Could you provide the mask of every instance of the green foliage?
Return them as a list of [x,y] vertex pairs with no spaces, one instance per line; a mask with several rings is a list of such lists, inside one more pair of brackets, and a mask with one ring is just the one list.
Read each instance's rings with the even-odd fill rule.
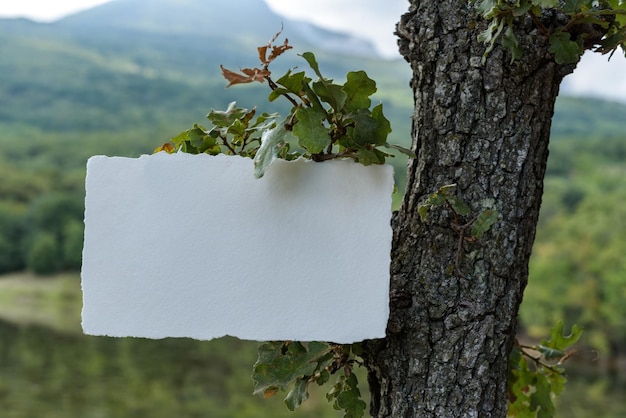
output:
[[476,218],[472,225],[471,235],[479,239],[483,236],[498,219],[498,215],[497,211],[490,209],[486,209],[479,213]]
[[62,258],[64,262],[64,267],[75,271],[80,270],[82,263],[82,255],[84,232],[84,223],[74,219],[66,221],[61,235],[62,251]]
[[352,373],[347,373],[339,377],[338,381],[327,395],[327,399],[330,401],[334,401],[333,406],[335,409],[345,411],[344,418],[359,418],[363,417],[366,408],[366,404],[361,398],[361,394],[358,388],[358,383],[356,375]]
[[[502,44],[511,54],[511,61],[521,58],[523,51],[515,32],[515,24],[526,17],[530,17],[539,31],[550,43],[550,50],[554,55],[556,62],[560,64],[576,63],[587,48],[603,54],[613,54],[619,46],[626,54],[626,3],[620,0],[604,0],[600,1],[588,0],[519,0],[515,1],[503,0],[468,0],[475,4],[477,12],[490,22],[486,30],[480,33],[479,40],[487,45],[483,58],[483,63],[494,48],[497,41],[501,40]],[[560,13],[565,17],[565,22],[561,19],[554,19],[543,12]]]
[[563,335],[563,323],[559,322],[552,330],[550,340],[544,340],[539,346],[527,346],[517,343],[512,350],[509,361],[509,371],[507,384],[508,400],[508,416],[520,418],[552,418],[555,414],[554,397],[561,394],[566,380],[562,364],[576,352],[570,348],[579,340],[583,330],[574,325],[571,335]]
[[570,34],[559,29],[550,36],[550,46],[549,51],[555,55],[555,61],[560,64],[565,63],[575,63],[583,53],[582,39],[572,40]]
[[42,196],[32,202],[25,216],[26,224],[24,242],[22,246],[25,252],[26,266],[38,274],[50,274],[58,271],[63,268],[80,268],[82,256],[82,244],[83,230],[82,221],[84,210],[82,197],[65,193],[51,193]]
[[62,235],[66,222],[76,219],[80,219],[83,215],[84,211],[84,205],[82,197],[65,193],[50,193],[38,197],[32,204],[29,209],[28,216],[29,226],[37,230],[44,230],[59,236]]
[[205,153],[212,155],[223,153],[229,155],[238,155],[253,158],[260,145],[262,133],[275,127],[274,119],[278,115],[263,113],[255,119],[256,109],[249,110],[237,107],[235,102],[231,102],[225,111],[211,110],[206,118],[214,125],[210,130],[196,124],[190,129],[183,132],[171,139],[171,144],[167,143],[155,150],[156,152],[164,150],[170,152],[181,151],[194,154]]
[[0,274],[17,270],[24,267],[24,259],[21,250],[24,235],[25,223],[24,209],[14,204],[8,204],[4,202],[0,202]]
[[35,273],[39,275],[49,275],[60,270],[62,264],[60,251],[56,237],[52,234],[48,232],[40,232],[33,237],[29,247],[26,262],[26,266]]
[[[531,260],[529,284],[520,313],[522,321],[533,336],[544,332],[559,317],[567,322],[575,322],[586,328],[586,343],[608,358],[618,355],[626,344],[626,333],[622,319],[626,316],[624,276],[626,269],[626,259],[622,256],[626,251],[626,217],[623,156],[616,144],[626,145],[626,140],[614,141],[604,140],[605,146],[600,142],[592,141],[579,147],[573,142],[571,152],[575,155],[566,171],[558,173],[569,178],[548,178],[546,185],[546,197],[542,210],[541,222]],[[574,206],[567,206],[573,189],[579,196]]]
[[351,158],[364,165],[383,164],[392,154],[382,151],[380,147],[392,148],[408,155],[414,155],[402,146],[391,146],[386,142],[392,125],[384,115],[382,103],[371,108],[371,95],[377,91],[376,84],[364,71],[348,72],[345,84],[338,84],[322,75],[314,53],[306,52],[301,55],[318,78],[314,81],[306,75],[304,71],[294,73],[290,70],[275,81],[271,77],[269,66],[275,59],[291,48],[286,40],[282,45],[272,46],[278,34],[274,38],[265,46],[258,48],[261,64],[260,68],[245,68],[235,72],[222,67],[222,74],[229,82],[229,86],[254,82],[267,82],[271,90],[267,100],[271,102],[282,96],[292,105],[289,115],[280,122],[276,122],[277,115],[264,113],[251,125],[255,111],[235,107],[234,101],[225,112],[211,111],[207,117],[214,126],[209,130],[197,124],[154,151],[220,154],[238,155],[255,159],[255,176],[260,178],[276,158],[294,159],[300,156],[317,161],[339,158]]
[[443,186],[435,192],[429,195],[425,202],[419,205],[418,212],[423,222],[425,220],[428,213],[432,208],[448,205],[452,208],[456,214],[464,216],[470,213],[471,209],[453,193],[453,192],[457,184],[451,184]]
[[363,416],[367,405],[361,398],[356,375],[352,371],[353,365],[358,362],[355,357],[360,349],[358,345],[341,345],[318,342],[311,342],[306,345],[296,341],[285,342],[268,342],[261,345],[258,350],[258,359],[253,368],[253,373],[252,377],[255,384],[254,394],[259,394],[266,398],[272,397],[280,390],[285,391],[289,390],[284,401],[289,410],[294,411],[309,397],[308,390],[309,383],[316,383],[321,386],[328,382],[332,374],[340,373],[337,382],[326,395],[327,399],[332,402],[334,408],[345,412],[344,418],[359,418]]
[[490,208],[485,208],[471,218],[467,223],[462,222],[462,218],[471,214],[472,210],[467,204],[454,193],[457,184],[451,184],[443,186],[435,192],[429,195],[425,201],[418,206],[418,212],[423,222],[426,218],[428,213],[432,208],[445,206],[449,208],[454,215],[453,227],[456,231],[465,230],[470,227],[471,238],[480,239],[491,227],[498,220],[498,212]]
[[472,216],[472,210],[459,196],[454,193],[457,184],[444,185],[438,190],[430,194],[423,203],[418,206],[418,212],[422,221],[426,221],[427,215],[431,209],[439,207],[446,207],[452,214],[452,220],[448,221],[450,227],[458,236],[457,252],[455,263],[455,270],[458,275],[464,276],[461,267],[461,262],[463,254],[463,246],[464,242],[474,242],[482,238],[485,233],[490,229],[493,224],[497,222],[499,215],[497,211],[491,208],[483,208],[479,213]]
[[[264,399],[250,395],[250,364],[254,361],[257,343],[229,338],[224,338],[208,342],[189,339],[164,339],[160,340],[96,337],[83,335],[80,329],[80,278],[74,275],[65,284],[70,285],[76,304],[71,309],[72,317],[66,319],[67,325],[75,332],[56,332],[49,328],[34,325],[24,326],[3,322],[0,318],[0,391],[0,407],[2,418],[21,418],[44,417],[48,418],[103,417],[130,418],[138,417],[163,418],[267,418],[336,418],[340,416],[326,401],[316,386],[313,390],[305,408],[301,408],[296,415],[288,410],[279,399]],[[53,299],[59,312],[67,311],[68,293],[60,293]],[[55,283],[56,277],[39,284],[48,289]],[[32,306],[33,317],[42,311]],[[34,301],[32,296],[21,300]],[[26,281],[24,276],[15,282]]]

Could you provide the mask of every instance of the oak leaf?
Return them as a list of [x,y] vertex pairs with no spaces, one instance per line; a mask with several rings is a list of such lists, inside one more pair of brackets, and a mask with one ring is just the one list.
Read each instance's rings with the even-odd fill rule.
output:
[[[286,51],[293,48],[288,43],[288,39],[286,38],[283,44],[278,46],[272,46],[273,42],[279,37],[282,32],[282,28],[281,31],[277,32],[269,42],[264,46],[258,47],[258,52],[260,61],[265,65],[265,68],[275,59]],[[269,57],[267,56],[267,52],[270,47],[271,51]]]
[[233,85],[249,83],[257,81],[262,83],[266,77],[269,77],[270,73],[267,69],[250,68],[240,69],[241,73],[234,72],[226,68],[222,65],[220,65],[222,72],[223,77],[230,83],[226,86],[229,87]]

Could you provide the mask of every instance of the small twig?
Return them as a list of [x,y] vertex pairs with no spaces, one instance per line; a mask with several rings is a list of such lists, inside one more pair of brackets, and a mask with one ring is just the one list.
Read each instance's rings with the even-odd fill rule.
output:
[[220,137],[222,140],[223,145],[227,147],[230,152],[232,152],[233,155],[237,155],[237,153],[234,148],[230,145],[225,137],[220,136]]
[[[282,93],[282,97],[283,95],[294,107],[298,107],[298,102],[287,93]],[[264,77],[268,83],[269,87],[270,85],[271,90],[275,90],[279,88],[277,84],[268,76]]]
[[459,221],[458,215],[450,203],[446,201],[447,204],[452,211],[455,215],[455,219],[453,224],[451,225],[453,230],[457,233],[459,237],[458,242],[457,251],[455,259],[455,267],[456,271],[461,277],[465,277],[465,275],[461,269],[461,260],[463,249],[463,242],[466,240],[470,241],[472,237],[466,237],[465,233],[467,229],[471,227],[478,217],[478,215],[474,216],[470,221],[463,225],[458,225]]
[[311,155],[311,159],[314,161],[319,162],[325,161],[333,159],[346,158],[351,158],[355,155],[353,151],[349,149],[348,149],[339,153],[333,154],[335,153],[326,154],[322,153],[314,154]]
[[551,33],[551,30],[547,29],[545,26],[538,17],[532,10],[529,10],[528,13],[536,27],[542,32],[544,36],[549,37],[550,37]]
[[522,354],[534,361],[536,365],[546,368],[556,373],[562,374],[562,371],[556,368],[556,367],[561,365],[567,360],[578,353],[576,350],[572,350],[566,351],[562,357],[554,364],[550,364],[545,362],[541,360],[541,355],[536,357],[527,352],[526,350],[531,350],[536,352],[540,352],[539,348],[535,346],[530,346],[521,344],[517,342],[517,345],[520,347]]

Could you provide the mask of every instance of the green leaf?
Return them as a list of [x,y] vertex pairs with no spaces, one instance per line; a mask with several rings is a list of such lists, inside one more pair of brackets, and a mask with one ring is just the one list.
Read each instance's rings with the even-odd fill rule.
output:
[[376,125],[375,129],[372,133],[372,139],[371,143],[377,146],[384,145],[386,144],[386,140],[388,136],[392,131],[391,125],[388,119],[384,116],[383,109],[383,105],[384,104],[380,103],[372,109],[371,115],[374,119],[376,121]]
[[620,46],[623,48],[626,43],[626,26],[617,31],[611,35],[604,38],[600,41],[600,45],[596,50],[602,53],[607,53],[612,52]]
[[494,11],[498,5],[498,0],[475,0],[477,11],[486,18],[493,17]]
[[284,87],[284,89],[280,89],[274,90],[270,93],[269,98],[270,102],[274,100],[284,93],[292,93],[300,97],[303,95],[304,87],[303,89],[303,85],[311,80],[306,76],[304,71],[292,74],[290,69],[288,72],[276,81],[276,83]]
[[565,377],[562,373],[554,372],[550,372],[546,376],[550,383],[551,390],[554,395],[557,396],[561,394],[564,388],[566,381]]
[[302,379],[298,379],[294,385],[292,389],[288,394],[284,401],[290,411],[294,411],[309,397],[308,390],[308,381]]
[[530,411],[537,411],[537,418],[553,418],[555,414],[555,408],[551,396],[551,388],[550,384],[544,375],[536,372],[534,381],[535,391],[530,397]]
[[411,158],[416,158],[416,154],[411,150],[409,149],[396,144],[385,143],[384,146],[388,148],[394,149],[406,155]]
[[423,204],[418,206],[418,213],[420,217],[421,221],[424,221],[426,217],[431,206],[426,204]]
[[496,41],[500,35],[504,27],[504,20],[499,18],[494,18],[490,23],[488,27],[483,31],[479,33],[478,38],[479,41],[485,43],[487,46],[482,58],[482,63],[485,64],[487,56],[491,53],[495,46]]
[[213,125],[220,127],[227,127],[231,125],[235,120],[241,119],[248,114],[255,111],[248,111],[247,109],[241,108],[236,107],[236,102],[231,102],[228,107],[226,111],[217,111],[212,109],[206,117],[210,120]]
[[324,79],[319,69],[319,66],[316,60],[315,55],[311,52],[304,52],[301,56],[306,60],[309,65],[320,79]]
[[358,356],[362,356],[364,352],[363,347],[361,343],[352,343],[354,344],[347,345],[345,346],[350,348],[345,351],[347,351],[351,352]]
[[617,27],[623,29],[626,25],[626,1],[620,0],[609,0],[609,2],[613,12],[615,12],[616,19],[616,23],[620,25]]
[[247,125],[244,121],[237,119],[233,121],[233,122],[227,129],[227,133],[238,136],[244,136],[246,133]]
[[518,39],[515,34],[511,26],[508,26],[502,35],[502,46],[510,51],[511,55],[511,63],[518,59],[522,57],[523,53],[523,49],[520,44]]
[[336,84],[330,83],[323,81],[315,81],[312,86],[313,90],[318,96],[321,100],[329,104],[333,108],[336,113],[340,112],[344,105],[348,96],[343,90],[341,86]]
[[187,141],[196,148],[202,145],[203,139],[206,135],[206,133],[203,128],[195,124],[193,128],[185,132],[186,136],[185,141]]
[[271,128],[275,123],[274,119],[278,118],[280,116],[278,113],[274,113],[270,114],[265,112],[258,116],[255,122],[248,127],[250,128],[261,131]]
[[321,386],[327,383],[330,379],[330,373],[328,370],[324,369],[322,369],[317,378],[316,381],[319,386]]
[[261,137],[261,145],[257,151],[254,160],[254,174],[256,178],[261,178],[267,169],[278,157],[281,150],[286,145],[286,139],[290,132],[286,130],[284,123],[280,123],[272,129],[264,131]]
[[[528,12],[533,6],[534,5],[530,2],[522,2],[520,3],[518,2],[519,5],[515,7],[511,5],[511,12],[514,17],[520,17],[526,15]],[[511,22],[506,27],[510,29],[512,25],[510,24]]]
[[333,407],[338,410],[343,410],[345,413],[344,418],[359,418],[363,417],[366,407],[366,403],[361,399],[361,395],[358,386],[358,382],[355,374],[351,373],[348,377],[345,376],[341,376],[338,382],[327,395],[327,399],[330,400],[335,399]]
[[214,155],[221,153],[221,150],[215,138],[210,136],[206,135],[202,139],[202,143],[198,145],[197,149],[199,153],[206,153]]
[[487,209],[480,213],[473,224],[471,232],[472,236],[477,238],[481,238],[490,228],[498,219],[498,212],[491,209]]
[[563,9],[563,13],[574,14],[584,10],[586,8],[588,9],[589,0],[565,0],[562,10]]
[[362,148],[357,152],[358,162],[364,165],[380,164],[384,164],[387,154],[375,148],[371,149]]
[[289,94],[290,90],[287,89],[282,87],[278,87],[270,92],[268,99],[271,103],[280,97],[285,94]]
[[422,204],[418,206],[418,212],[422,221],[424,221],[426,217],[428,212],[432,207],[436,207],[445,204],[446,200],[445,196],[441,189],[434,193],[430,194],[426,201]]
[[576,63],[584,51],[582,45],[577,42],[570,39],[570,34],[562,31],[557,31],[550,36],[550,44],[549,51],[555,54],[555,61],[560,64]]
[[255,387],[254,394],[265,394],[268,389],[279,388],[285,391],[288,386],[304,376],[312,376],[318,365],[316,359],[328,349],[328,345],[324,343],[312,342],[308,344],[308,349],[301,342],[282,343],[284,342],[269,342],[261,345],[258,350],[258,359],[253,368],[252,378],[255,383]]
[[468,215],[471,211],[470,207],[456,195],[452,195],[454,196],[447,197],[446,199],[457,215],[463,216]]
[[545,8],[554,8],[559,6],[559,0],[533,0],[533,4],[539,5],[540,7]]
[[328,129],[323,123],[325,117],[325,113],[316,108],[299,108],[295,114],[297,122],[293,127],[293,134],[298,137],[300,146],[312,154],[316,154],[322,152],[331,142]]
[[169,140],[174,144],[175,144],[176,148],[180,148],[183,152],[195,154],[201,152],[197,149],[204,144],[204,139],[207,135],[207,134],[203,127],[196,124],[192,128],[182,132]]
[[564,335],[563,330],[564,326],[563,321],[559,321],[551,331],[551,337],[549,341],[542,340],[541,345],[546,347],[564,351],[566,350],[576,343],[580,338],[583,332],[582,328],[576,325],[573,326],[570,335]]
[[553,360],[562,358],[565,354],[565,352],[564,351],[542,345],[540,345],[536,348],[538,348],[540,353],[548,360]]
[[519,418],[535,418],[535,412],[530,410],[529,392],[533,382],[533,378],[534,374],[530,371],[526,358],[522,356],[518,346],[514,348],[509,359],[509,370],[507,384],[508,412],[508,416]]
[[378,121],[372,117],[372,115],[370,111],[366,109],[360,109],[350,115],[350,120],[353,127],[349,129],[349,137],[351,141],[346,145],[351,146],[364,147],[365,145],[374,143],[376,132],[378,128]]
[[346,111],[361,109],[368,109],[371,105],[371,100],[368,98],[377,91],[375,80],[370,79],[364,71],[359,71],[355,72],[349,72],[347,75],[347,80],[343,87],[344,92],[348,95],[345,104]]

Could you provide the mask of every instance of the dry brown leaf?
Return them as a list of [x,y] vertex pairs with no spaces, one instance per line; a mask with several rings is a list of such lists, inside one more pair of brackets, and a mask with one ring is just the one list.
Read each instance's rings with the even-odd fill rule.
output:
[[154,153],[158,153],[159,152],[164,151],[171,154],[172,153],[175,151],[174,147],[171,143],[167,142],[169,143],[164,143],[162,146],[158,147],[154,150]]
[[268,63],[272,61],[276,58],[281,55],[286,51],[293,48],[288,43],[288,39],[286,38],[283,44],[283,45],[278,46],[274,46],[272,47],[272,51],[268,59]]
[[267,50],[270,46],[270,44],[256,48],[258,49],[259,60],[260,58],[261,63],[265,64],[269,64],[269,62],[266,57],[267,57]]
[[246,75],[251,78],[251,81],[257,81],[262,83],[265,79],[265,78],[270,76],[271,72],[269,70],[265,69],[252,68],[251,70],[250,68],[246,68],[241,70]]
[[221,65],[220,66],[223,76],[229,83],[227,87],[233,86],[231,85],[250,83],[256,81],[263,82],[266,76],[270,74],[268,70],[263,70],[255,68],[253,69],[242,69],[241,71],[243,74],[232,71],[227,69]]
[[[272,44],[282,32],[282,28],[281,31],[277,32],[267,45],[263,46],[257,48],[260,61],[263,65],[263,69],[255,68],[250,68],[240,69],[239,73],[227,69],[222,65],[220,65],[223,77],[229,82],[228,87],[238,84],[242,84],[254,82],[259,82],[263,83],[265,79],[269,78],[271,73],[268,69],[269,64],[275,59],[286,51],[293,48],[288,43],[288,39],[286,39],[282,45],[276,46],[272,46]],[[268,57],[268,49],[270,51]]]
[[[272,61],[283,53],[287,50],[292,48],[288,43],[288,39],[285,39],[283,45],[277,46],[272,46],[272,45],[282,32],[282,27],[281,30],[275,34],[273,38],[265,46],[257,47],[260,61],[267,67]],[[269,56],[267,56],[267,52],[271,47],[271,52]]]

